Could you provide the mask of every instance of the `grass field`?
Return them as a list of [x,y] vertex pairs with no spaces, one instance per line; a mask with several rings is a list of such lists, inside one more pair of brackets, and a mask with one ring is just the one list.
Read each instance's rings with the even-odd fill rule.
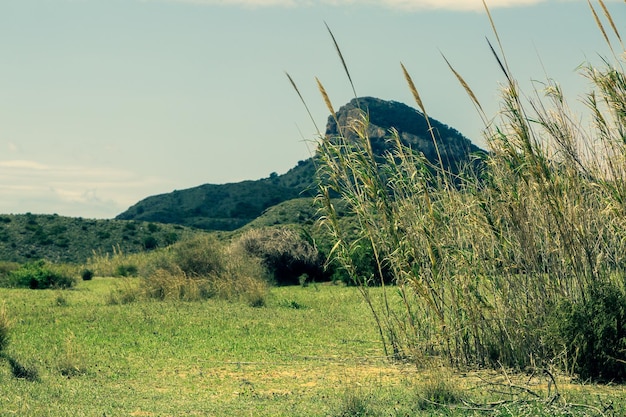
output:
[[[383,358],[375,327],[366,306],[355,288],[328,285],[274,288],[264,307],[259,308],[218,300],[199,302],[173,302],[139,301],[128,304],[110,304],[110,292],[127,280],[101,278],[82,282],[72,291],[0,289],[0,300],[11,323],[10,340],[3,354],[38,373],[36,381],[14,377],[7,360],[0,361],[0,416],[329,416],[482,415],[623,415],[626,411],[626,389],[622,386],[600,386],[569,383],[565,377],[557,377],[559,396],[555,397],[555,386],[547,387],[548,378],[480,371],[455,372],[439,367],[419,370],[409,364],[393,364]],[[446,402],[451,406],[437,407],[427,400]]]

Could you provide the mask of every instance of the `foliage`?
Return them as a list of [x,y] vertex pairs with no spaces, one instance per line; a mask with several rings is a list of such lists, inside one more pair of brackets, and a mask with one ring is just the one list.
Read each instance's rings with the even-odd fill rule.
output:
[[240,237],[239,243],[245,252],[252,256],[260,258],[263,264],[274,278],[275,282],[280,285],[295,285],[300,284],[300,279],[304,274],[313,281],[323,279],[323,260],[312,240],[290,228],[284,227],[277,228],[266,228],[249,230]]
[[554,313],[554,320],[551,327],[551,332],[555,333],[554,338],[558,341],[557,352],[565,351],[567,366],[582,379],[591,379],[606,382],[616,382],[621,383],[626,381],[626,295],[623,290],[612,284],[601,284],[591,288],[586,298],[580,302],[575,303],[570,300],[563,300]]
[[[3,218],[9,221],[0,221],[0,261],[6,261],[24,263],[42,259],[57,263],[83,263],[95,253],[103,256],[107,254],[114,255],[116,251],[127,253],[140,253],[160,247],[165,247],[178,240],[193,236],[200,232],[178,225],[160,225],[136,221],[128,221],[74,218],[55,215],[45,215],[26,214],[22,215],[5,215]],[[0,276],[3,268],[0,264]]]
[[114,247],[112,253],[93,252],[91,257],[87,259],[82,268],[93,272],[93,276],[108,277],[123,277],[143,275],[148,271],[155,260],[160,258],[163,254],[162,250],[151,251],[149,252],[127,253],[123,252],[120,247]]
[[59,288],[69,288],[75,285],[75,279],[60,268],[48,263],[43,260],[23,265],[19,268],[11,272],[7,281],[8,285],[14,287],[18,287],[34,289]]
[[138,268],[137,265],[130,263],[121,263],[115,268],[115,272],[112,276],[119,277],[130,277],[137,276],[138,272]]
[[57,366],[59,373],[63,376],[68,378],[78,376],[86,373],[87,371],[84,358],[81,352],[77,351],[76,343],[74,342],[75,336],[73,333],[69,333],[66,339],[64,349],[59,354]]
[[94,274],[92,270],[86,268],[81,271],[81,278],[86,281],[89,280],[93,279]]
[[205,277],[214,274],[221,274],[224,270],[224,262],[223,249],[221,243],[213,236],[206,235],[197,238],[184,241],[172,247],[171,261],[184,274],[191,277]]
[[132,220],[179,224],[200,229],[230,231],[244,226],[259,216],[267,209],[285,201],[305,196],[313,196],[315,172],[312,159],[308,159],[299,163],[287,173],[257,180],[217,185],[207,184],[184,190],[177,190],[171,193],[148,197],[117,216],[117,220]]
[[[616,317],[600,313],[618,302],[612,297],[593,300],[596,289],[618,284],[615,277],[623,276],[626,259],[626,219],[624,205],[626,198],[626,147],[623,140],[626,124],[623,110],[626,99],[626,77],[618,54],[614,54],[617,62],[581,68],[596,88],[586,97],[594,128],[590,131],[576,122],[580,117],[572,115],[558,84],[550,80],[544,84],[543,98],[535,91],[537,98],[526,103],[505,61],[491,48],[508,82],[502,90],[502,110],[499,124],[487,124],[485,133],[490,152],[474,156],[480,161],[462,166],[457,174],[445,161],[448,143],[435,130],[414,84],[404,65],[403,73],[431,134],[432,156],[406,145],[401,129],[392,129],[387,137],[392,149],[382,149],[371,137],[375,127],[365,105],[348,120],[340,120],[322,85],[318,86],[337,127],[335,135],[319,138],[319,201],[323,208],[323,220],[334,240],[332,255],[355,281],[372,313],[387,355],[419,362],[427,356],[441,356],[456,365],[486,365],[525,368],[537,362],[549,363],[554,353],[544,337],[552,308],[568,301],[576,313],[599,314],[603,331]],[[377,270],[392,272],[394,288],[383,287],[382,300],[375,300],[355,254],[370,246]],[[340,195],[359,226],[343,224],[332,199]],[[619,331],[603,335],[591,334],[585,342],[577,341],[577,347],[595,345],[598,338],[616,343]],[[482,106],[460,75],[452,69],[485,121],[492,119],[482,113]],[[400,308],[387,302],[396,291],[404,302]],[[599,349],[590,356],[603,361]]]
[[[173,246],[169,252],[163,254],[155,260],[146,278],[141,281],[139,292],[149,298],[164,300],[170,299],[190,301],[197,301],[215,297],[242,301],[252,306],[259,307],[265,305],[265,299],[269,291],[269,286],[260,262],[235,247],[227,247],[214,237],[206,235],[190,240],[182,241]],[[135,294],[137,290],[132,288],[131,293]]]

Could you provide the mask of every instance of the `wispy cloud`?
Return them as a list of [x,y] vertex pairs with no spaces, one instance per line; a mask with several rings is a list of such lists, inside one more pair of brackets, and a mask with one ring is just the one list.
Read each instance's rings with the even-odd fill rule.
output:
[[0,160],[0,213],[20,213],[27,212],[103,218],[112,218],[145,196],[164,191],[163,186],[169,184],[166,180],[150,177],[142,177],[130,171],[115,169],[73,166],[48,165],[29,160]]
[[[270,7],[309,7],[317,5],[350,6],[348,5],[373,6],[378,6],[386,8],[404,10],[418,10],[439,9],[469,11],[483,10],[483,5],[482,0],[168,0],[173,2],[190,3],[203,5],[239,6],[255,8]],[[487,5],[492,8],[524,6],[541,3],[549,0],[488,0]]]

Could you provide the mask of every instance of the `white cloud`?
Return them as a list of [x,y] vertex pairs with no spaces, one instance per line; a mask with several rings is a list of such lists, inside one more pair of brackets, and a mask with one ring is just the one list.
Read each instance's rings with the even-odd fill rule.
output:
[[37,170],[39,171],[48,169],[46,166],[37,162],[24,160],[10,160],[8,161],[0,161],[0,168],[18,169],[29,170]]
[[22,160],[0,160],[0,213],[22,213],[27,212],[101,218],[110,218],[120,213],[142,198],[158,192],[164,192],[163,187],[172,184],[162,179],[140,176],[132,172],[123,170],[93,167],[44,165],[36,161]]
[[[394,9],[405,10],[443,9],[452,10],[475,11],[485,10],[484,9],[482,0],[170,0],[168,1],[198,4],[202,5],[237,6],[251,7],[255,8],[259,7],[288,7],[324,5],[342,6],[349,5],[371,5]],[[549,0],[487,0],[487,5],[491,8],[523,6],[541,3]]]

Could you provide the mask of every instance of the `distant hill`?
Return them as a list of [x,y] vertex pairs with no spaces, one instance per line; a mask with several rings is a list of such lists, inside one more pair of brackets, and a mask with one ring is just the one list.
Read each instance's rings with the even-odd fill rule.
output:
[[[316,171],[313,157],[300,162],[285,174],[280,175],[274,174],[267,178],[219,185],[207,184],[192,188],[149,197],[140,201],[115,218],[119,220],[135,220],[183,225],[208,230],[235,230],[255,220],[270,208],[287,201],[300,198],[312,198],[316,193]],[[350,139],[351,133],[343,127],[350,125],[364,110],[369,116],[369,135],[375,152],[382,154],[388,147],[389,130],[395,127],[404,143],[421,152],[431,161],[436,162],[436,152],[423,114],[405,104],[368,97],[363,97],[351,101],[337,111],[336,117],[329,117],[325,135],[331,139],[338,135],[340,130]],[[455,129],[431,118],[430,122],[438,138],[440,150],[445,167],[455,172],[458,165],[468,162],[470,153],[482,151]],[[280,222],[280,213],[272,210],[271,215],[275,222]],[[264,216],[263,224],[269,219]]]
[[28,213],[17,215],[0,215],[0,261],[8,261],[21,263],[39,259],[46,259],[53,262],[83,263],[95,253],[100,255],[111,254],[115,251],[126,253],[133,253],[151,250],[168,245],[200,232],[178,225],[161,224],[135,221],[101,220],[76,218],[53,215],[37,215]]
[[[388,140],[391,136],[390,129],[394,128],[398,133],[403,144],[409,146],[414,150],[422,152],[429,161],[436,163],[438,159],[435,147],[424,115],[417,110],[400,102],[383,100],[370,97],[362,97],[351,101],[339,109],[336,118],[329,117],[325,136],[332,138],[337,136],[341,133],[345,138],[355,140],[357,136],[354,130],[346,127],[353,125],[355,120],[360,120],[363,110],[369,117],[368,134],[374,153],[381,155],[389,148]],[[429,118],[430,123],[436,137],[444,168],[458,173],[459,166],[467,163],[470,159],[470,154],[484,151],[475,145],[467,138],[455,129],[433,118]]]
[[316,192],[314,183],[315,173],[314,161],[310,158],[300,162],[293,168],[283,175],[274,174],[267,178],[220,185],[207,184],[192,188],[149,197],[137,203],[115,218],[119,220],[136,220],[178,224],[208,230],[235,230],[257,218],[267,209],[287,200],[304,197],[312,197]]

